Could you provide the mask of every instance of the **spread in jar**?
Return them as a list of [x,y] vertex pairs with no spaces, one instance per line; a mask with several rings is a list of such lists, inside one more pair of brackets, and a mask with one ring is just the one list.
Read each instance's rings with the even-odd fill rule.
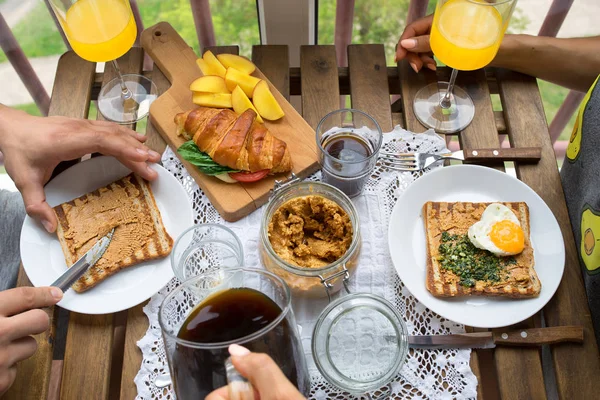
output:
[[319,195],[310,195],[291,199],[280,206],[274,213],[268,225],[268,235],[272,248],[281,259],[291,264],[304,268],[318,268],[323,267],[334,262],[343,256],[350,246],[353,236],[353,229],[351,221],[347,213],[335,202]]

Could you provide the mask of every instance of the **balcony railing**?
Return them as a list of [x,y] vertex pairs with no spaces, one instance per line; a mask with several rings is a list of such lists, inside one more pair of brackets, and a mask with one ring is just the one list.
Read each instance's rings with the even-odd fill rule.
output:
[[[0,46],[43,115],[47,114],[50,100],[49,96],[18,43],[1,13],[0,14]],[[338,0],[336,4],[335,29],[335,42],[339,67],[347,67],[347,46],[351,43],[352,35],[355,0]],[[552,138],[557,156],[563,159],[568,142],[557,140],[563,130],[583,99],[584,94],[572,90],[565,99],[562,105],[549,125],[550,134]],[[203,48],[215,45],[216,41],[211,14],[209,0],[190,0],[190,3],[199,44]],[[538,34],[542,36],[556,36],[560,29],[573,3],[573,0],[554,0],[551,5]],[[425,15],[429,4],[429,0],[411,0],[406,21],[410,22]],[[136,0],[130,0],[138,28],[141,33],[144,27]],[[49,5],[48,0],[44,0],[67,47],[71,48]],[[145,59],[145,69],[150,69],[151,60]],[[261,31],[265,28],[260,26]]]

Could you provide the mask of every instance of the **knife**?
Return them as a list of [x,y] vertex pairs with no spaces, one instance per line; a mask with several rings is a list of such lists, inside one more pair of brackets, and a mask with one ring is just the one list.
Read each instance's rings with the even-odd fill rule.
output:
[[[541,159],[541,147],[530,147],[526,148],[500,148],[478,149],[463,150],[439,155],[443,157],[453,158],[465,161],[490,162],[488,161],[512,161],[536,163]],[[437,160],[427,160],[424,167],[427,167]]]
[[553,344],[563,342],[570,342],[583,343],[583,327],[579,326],[561,326],[559,327],[536,328],[511,331],[505,331],[499,330],[491,332],[480,332],[459,334],[439,335],[417,335],[408,337],[409,348],[437,349],[466,348],[477,348],[488,349],[496,347],[497,345],[508,346],[537,346],[547,344]]
[[91,267],[101,258],[108,247],[111,241],[114,232],[114,228],[107,235],[103,237],[79,259],[58,278],[51,286],[58,287],[64,292],[70,288],[73,283],[77,280]]

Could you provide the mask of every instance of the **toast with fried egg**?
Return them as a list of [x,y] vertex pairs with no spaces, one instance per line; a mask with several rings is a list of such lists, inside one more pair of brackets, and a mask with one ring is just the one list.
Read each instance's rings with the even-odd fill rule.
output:
[[131,174],[112,183],[77,198],[54,207],[58,220],[57,234],[67,265],[71,266],[99,240],[114,228],[115,230],[111,241],[103,256],[71,287],[77,292],[81,293],[93,287],[110,276],[125,268],[150,260],[164,257],[171,253],[173,241],[165,229],[160,212],[157,206],[150,186],[147,181],[135,174]]
[[[426,288],[435,297],[449,297],[469,295],[498,296],[517,298],[537,297],[541,289],[541,283],[534,268],[534,254],[530,239],[529,209],[525,202],[509,202],[501,203],[510,209],[518,219],[524,235],[524,247],[521,253],[508,257],[498,257],[485,250],[471,248],[466,237],[470,226],[478,222],[489,203],[453,202],[426,202],[422,209],[427,245]],[[449,269],[444,262],[447,258],[448,250],[443,245],[464,246],[458,249],[468,248],[471,252],[467,257],[472,256],[473,261],[468,264],[471,269],[478,271],[479,275],[486,267],[486,262],[499,263],[489,276],[493,275],[494,279],[465,279],[465,264],[460,256],[455,260],[458,264]],[[453,272],[458,270],[462,275]]]

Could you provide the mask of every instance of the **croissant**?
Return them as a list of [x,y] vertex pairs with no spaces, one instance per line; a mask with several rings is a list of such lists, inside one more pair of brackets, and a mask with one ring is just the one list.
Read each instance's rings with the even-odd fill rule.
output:
[[218,164],[238,170],[254,172],[268,169],[270,174],[290,171],[292,167],[292,160],[286,143],[272,135],[264,125],[256,121],[256,114],[254,110],[248,109],[239,116],[234,112],[228,109],[221,109],[201,107],[184,113],[177,114],[174,119],[178,129],[178,134],[183,136],[188,140],[193,140],[201,151],[206,153]]

